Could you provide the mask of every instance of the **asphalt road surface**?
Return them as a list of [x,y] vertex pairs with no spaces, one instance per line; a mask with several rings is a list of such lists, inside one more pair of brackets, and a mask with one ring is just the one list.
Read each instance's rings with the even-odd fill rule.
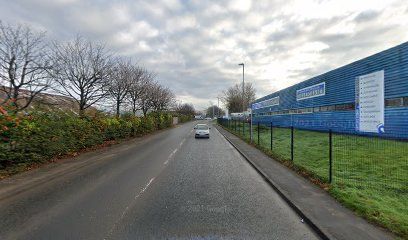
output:
[[222,136],[214,127],[210,131],[211,139],[194,139],[193,127],[195,123],[188,123],[178,127],[94,153],[89,153],[71,161],[56,164],[18,176],[0,182],[0,239],[317,239],[316,235],[300,218]]

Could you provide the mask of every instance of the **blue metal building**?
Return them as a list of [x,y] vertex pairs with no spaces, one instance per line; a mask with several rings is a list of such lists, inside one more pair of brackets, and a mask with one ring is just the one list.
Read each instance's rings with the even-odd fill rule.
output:
[[[408,42],[402,44],[328,72],[256,100],[252,105],[254,123],[269,124],[271,122],[276,126],[300,128],[325,131],[331,129],[336,132],[353,133],[367,135],[379,135],[387,137],[408,138]],[[361,114],[366,114],[362,106],[367,106],[367,96],[376,99],[382,99],[380,103],[372,105],[374,114],[370,117],[383,117],[383,123],[379,125],[377,132],[362,130],[360,126],[361,122]],[[367,95],[370,91],[363,92],[359,87],[364,87],[363,78],[371,75],[382,76],[381,84],[373,82],[375,86],[384,85],[374,90],[372,96]],[[383,103],[381,115],[374,109]],[[370,118],[369,114],[364,116]],[[363,93],[365,97],[361,98]]]

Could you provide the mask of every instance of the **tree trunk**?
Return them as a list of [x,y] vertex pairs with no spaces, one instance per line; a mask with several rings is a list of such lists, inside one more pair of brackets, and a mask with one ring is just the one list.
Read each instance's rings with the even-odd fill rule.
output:
[[120,115],[120,103],[118,100],[116,103],[116,117],[119,117]]
[[80,109],[79,111],[79,115],[81,118],[85,116],[85,110],[84,109]]
[[135,117],[136,115],[136,110],[137,112],[136,107],[136,103],[135,102],[131,103],[134,104],[132,106],[132,110]]

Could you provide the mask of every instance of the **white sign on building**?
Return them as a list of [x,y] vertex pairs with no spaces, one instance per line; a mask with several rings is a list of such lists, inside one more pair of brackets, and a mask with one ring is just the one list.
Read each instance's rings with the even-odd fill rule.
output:
[[260,102],[254,103],[252,105],[251,109],[254,110],[263,108],[268,107],[275,106],[279,105],[280,100],[279,96],[278,96]]
[[326,87],[325,82],[323,82],[318,84],[301,89],[296,91],[296,97],[297,101],[303,100],[316,97],[323,96],[325,95],[325,90],[326,92],[325,85]]
[[357,77],[356,80],[356,130],[361,132],[384,133],[384,70],[379,71]]

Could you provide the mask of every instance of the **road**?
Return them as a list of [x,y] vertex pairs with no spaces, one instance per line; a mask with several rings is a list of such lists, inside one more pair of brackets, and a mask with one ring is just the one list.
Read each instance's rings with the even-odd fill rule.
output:
[[115,146],[103,151],[87,154],[74,161],[69,161],[0,182],[0,239],[317,239],[316,235],[224,138],[216,129],[212,127],[210,139],[194,139],[193,127],[195,123],[191,122],[144,138]]

